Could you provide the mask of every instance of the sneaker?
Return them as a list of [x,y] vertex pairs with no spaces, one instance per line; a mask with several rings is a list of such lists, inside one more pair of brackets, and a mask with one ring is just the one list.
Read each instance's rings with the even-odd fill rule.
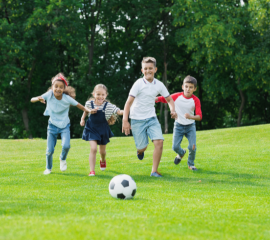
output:
[[50,169],[46,169],[43,173],[45,175],[47,175],[51,173],[51,170]]
[[106,168],[106,159],[103,163],[100,159],[100,170],[104,171]]
[[189,169],[195,171],[199,170],[194,166],[188,166]]
[[87,176],[95,176],[95,171],[90,171],[89,175]]
[[178,155],[176,156],[174,160],[174,164],[177,165],[180,163],[186,152],[186,151],[187,150],[183,149],[184,153],[181,157]]
[[66,160],[61,160],[60,158],[60,169],[62,172],[67,170],[67,164]]
[[161,174],[157,172],[153,172],[153,174],[152,172],[150,176],[158,177],[162,177],[162,175]]
[[144,152],[141,154],[139,154],[138,150],[137,152],[137,156],[139,160],[143,160],[144,156]]

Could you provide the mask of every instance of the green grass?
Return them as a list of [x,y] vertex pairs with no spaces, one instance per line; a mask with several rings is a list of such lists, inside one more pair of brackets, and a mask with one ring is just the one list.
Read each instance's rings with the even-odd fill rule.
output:
[[[149,145],[143,161],[137,160],[134,141],[132,137],[113,138],[107,148],[107,171],[101,172],[97,164],[95,177],[88,177],[89,169],[88,158],[89,150],[89,144],[79,139],[71,141],[71,149],[67,160],[69,169],[64,173],[60,172],[58,159],[61,149],[61,141],[58,140],[54,157],[54,165],[52,174],[45,176],[42,173],[45,168],[45,160],[46,140],[37,139],[33,140],[0,140],[0,239],[136,239],[270,239],[270,163],[270,124],[267,125],[197,132],[197,154],[195,164],[199,171],[193,172],[187,168],[187,155],[177,167],[173,162],[175,154],[171,149],[172,135],[165,135],[164,150],[159,170],[165,176],[161,179],[150,177],[152,163],[153,143]],[[108,186],[112,177],[122,173],[131,175],[137,183],[137,192],[134,200],[116,200],[111,197],[108,190]],[[183,147],[187,147],[187,139],[182,142]]]

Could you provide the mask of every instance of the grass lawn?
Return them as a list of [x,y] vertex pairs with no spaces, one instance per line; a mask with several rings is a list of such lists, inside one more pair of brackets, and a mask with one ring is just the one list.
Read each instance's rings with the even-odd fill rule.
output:
[[[149,145],[143,161],[137,160],[134,141],[132,137],[112,138],[111,142],[107,147],[107,169],[103,172],[99,170],[99,163],[96,167],[96,177],[88,177],[89,169],[88,159],[89,151],[89,143],[79,139],[72,140],[70,152],[67,159],[68,167],[67,171],[62,173],[59,168],[59,157],[61,149],[61,140],[58,140],[54,157],[54,165],[52,175],[42,175],[45,168],[45,160],[46,140],[37,139],[31,140],[0,140],[0,239],[28,239],[174,239],[270,239],[270,124],[255,126],[197,132],[197,154],[195,164],[199,171],[193,172],[187,168],[187,154],[179,165],[175,166],[173,162],[175,154],[171,149],[172,135],[165,135],[164,150],[159,170],[163,174],[164,178],[156,178],[150,177],[152,163],[153,143]],[[137,192],[134,200],[118,200],[111,197],[108,190],[109,181],[115,176],[123,173],[131,175],[137,183]],[[185,148],[188,144],[186,138],[181,145]]]

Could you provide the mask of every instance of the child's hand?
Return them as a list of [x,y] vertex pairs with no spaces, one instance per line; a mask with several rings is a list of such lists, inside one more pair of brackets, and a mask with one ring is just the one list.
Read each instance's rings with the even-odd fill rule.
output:
[[38,102],[39,100],[40,102],[45,104],[45,102],[44,97],[43,99],[40,95],[38,98]]
[[187,119],[191,119],[191,115],[187,113],[183,116]]
[[123,121],[122,126],[122,133],[125,133],[125,135],[129,135],[130,133],[131,127],[128,121]]
[[84,126],[85,124],[85,120],[83,119],[81,119],[80,124],[80,126]]
[[95,109],[92,109],[90,113],[93,114],[97,113],[97,110],[100,108],[96,107]]
[[171,114],[171,118],[176,119],[177,119],[177,114],[178,113],[174,112],[169,113]]

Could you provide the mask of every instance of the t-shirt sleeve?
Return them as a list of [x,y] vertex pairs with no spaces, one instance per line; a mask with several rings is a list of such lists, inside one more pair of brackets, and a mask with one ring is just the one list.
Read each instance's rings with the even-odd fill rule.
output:
[[139,80],[137,80],[133,85],[129,93],[129,96],[131,96],[135,98],[137,96],[139,92]]
[[79,105],[78,104],[78,102],[74,99],[71,97],[67,95],[68,100],[70,104],[70,105],[75,106]]
[[91,102],[92,101],[88,101],[85,103],[85,107],[90,108],[88,109],[92,109]]
[[194,100],[195,104],[195,115],[199,115],[201,118],[202,121],[202,117],[201,104],[199,98],[196,97]]
[[107,109],[109,109],[112,114],[116,114],[118,110],[119,110],[121,109],[116,106],[116,105],[109,103],[108,102]]
[[52,90],[50,90],[45,93],[40,96],[47,101],[49,97],[52,93]]
[[161,83],[160,95],[161,95],[165,98],[169,96],[170,96],[170,95],[167,89],[163,83]]

